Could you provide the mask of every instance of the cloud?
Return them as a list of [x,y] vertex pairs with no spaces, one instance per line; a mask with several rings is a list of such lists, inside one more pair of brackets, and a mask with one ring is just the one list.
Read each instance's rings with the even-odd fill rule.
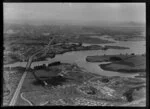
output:
[[100,21],[98,22],[108,21],[113,22],[118,21],[144,21],[145,19],[145,4],[143,3],[4,3],[4,19],[19,19],[38,20],[43,20],[47,19],[48,20],[56,20],[54,19],[61,20],[68,20],[76,22],[93,21]]

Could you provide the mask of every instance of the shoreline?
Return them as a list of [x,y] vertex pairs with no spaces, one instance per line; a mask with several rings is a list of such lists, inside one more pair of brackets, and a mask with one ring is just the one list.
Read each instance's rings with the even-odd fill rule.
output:
[[99,55],[95,56],[87,56],[86,59],[87,62],[111,62],[109,63],[105,64],[101,64],[98,66],[102,68],[101,69],[108,71],[113,71],[121,73],[133,73],[146,72],[146,56],[142,54],[143,55],[137,55],[133,54],[127,55],[120,54],[116,55],[107,55],[97,56]]
[[[128,47],[114,46],[107,45],[103,46],[97,45],[81,46],[75,45],[72,44],[71,46],[73,47],[67,47],[69,48],[58,51],[54,51],[57,52],[53,54],[46,54],[46,56],[40,57],[37,59],[33,60],[34,62],[46,60],[46,58],[51,58],[52,57],[53,59],[54,55],[55,54],[57,55],[58,54],[63,54],[68,52],[77,51],[84,51],[97,50],[101,50],[116,49],[130,49]],[[17,62],[13,61],[13,62],[8,63],[10,62],[4,63],[6,65],[13,63],[11,64],[18,62],[28,62],[26,61],[15,61]]]
[[122,69],[114,70],[116,69],[107,68],[107,65],[110,65],[108,64],[102,64],[98,66],[102,67],[100,68],[107,71],[113,71],[121,73],[131,73],[129,74],[134,73],[145,72],[147,70],[143,69]]

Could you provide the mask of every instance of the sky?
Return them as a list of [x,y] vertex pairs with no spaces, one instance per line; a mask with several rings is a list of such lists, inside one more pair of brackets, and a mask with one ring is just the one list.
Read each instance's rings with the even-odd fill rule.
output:
[[141,22],[145,22],[146,11],[145,3],[5,3],[3,4],[4,8],[4,14],[3,12],[4,20],[4,21],[11,20],[30,21],[60,21],[65,22],[63,21],[77,23],[96,22]]

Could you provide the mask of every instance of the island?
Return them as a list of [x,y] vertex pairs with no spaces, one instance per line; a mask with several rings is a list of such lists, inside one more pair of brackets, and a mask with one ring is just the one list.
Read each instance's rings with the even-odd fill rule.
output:
[[144,54],[140,55],[135,55],[133,52],[132,54],[128,54],[124,55],[125,54],[111,55],[95,56],[87,56],[86,61],[89,62],[111,62],[106,64],[102,64],[98,65],[104,70],[113,71],[124,73],[136,73],[145,72],[146,70],[146,56]]

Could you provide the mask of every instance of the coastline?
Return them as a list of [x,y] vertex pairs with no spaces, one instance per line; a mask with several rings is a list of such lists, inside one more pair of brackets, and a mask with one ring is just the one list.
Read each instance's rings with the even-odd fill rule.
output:
[[100,64],[102,65],[98,65],[104,70],[109,71],[113,71],[121,73],[134,73],[145,72],[147,70],[143,69],[117,69],[119,70],[109,68],[106,66],[111,64]]
[[108,71],[113,71],[121,73],[134,73],[145,72],[146,70],[146,56],[144,54],[140,55],[135,55],[133,54],[129,55],[125,55],[120,54],[116,55],[109,55],[97,56],[99,55],[95,56],[87,56],[86,59],[87,62],[111,62],[109,63],[105,64],[101,64],[98,66],[102,68],[101,69]]

